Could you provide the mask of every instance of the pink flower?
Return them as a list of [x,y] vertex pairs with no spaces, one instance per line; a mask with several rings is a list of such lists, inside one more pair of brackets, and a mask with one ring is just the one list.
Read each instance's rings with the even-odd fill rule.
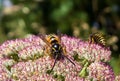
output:
[[9,40],[3,43],[0,47],[0,57],[3,57],[1,55],[7,56],[11,56],[11,54],[23,49],[28,46],[39,45],[41,46],[45,44],[42,40],[41,38],[40,40],[40,37],[32,35],[33,36],[31,36],[27,38],[21,39]]
[[74,51],[78,54],[79,58],[84,58],[90,61],[105,61],[106,62],[110,60],[111,52],[109,49],[110,48],[106,48],[99,45],[94,44],[90,44],[90,43],[86,41],[86,42],[74,37],[63,36],[62,39],[63,46],[64,44],[66,47],[66,49],[69,54],[68,55],[70,54],[70,57],[72,55],[73,56],[74,55]]
[[[89,79],[97,80],[98,79],[108,81],[114,81],[114,74],[110,66],[102,62],[108,62],[110,59],[111,51],[107,48],[100,46],[96,44],[91,44],[78,38],[72,37],[65,35],[61,37],[61,44],[65,46],[66,48],[67,54],[66,54],[68,58],[69,58],[75,63],[75,67],[68,59],[62,59],[58,61],[57,62],[52,72],[50,74],[50,70],[51,70],[54,63],[54,58],[53,60],[50,56],[46,56],[44,53],[44,47],[46,43],[38,36],[32,35],[32,36],[22,39],[20,39],[10,40],[3,43],[0,47],[0,80],[3,81],[16,81],[14,80],[23,81],[90,81]],[[81,61],[75,59],[74,57],[77,53],[77,59],[82,59],[87,60],[88,64],[89,63],[85,68],[85,70],[87,70],[88,75],[85,75],[86,78],[79,76],[79,74],[84,67],[83,66],[81,63]],[[104,72],[104,74],[101,73]],[[97,72],[99,71],[100,73]]]
[[115,81],[120,81],[120,75],[118,75],[115,77]]
[[106,63],[100,62],[93,62],[95,63],[91,63],[87,70],[88,70],[89,75],[88,73],[88,79],[92,79],[94,81],[114,81],[115,80],[115,76],[113,71],[111,67]]
[[20,62],[12,67],[11,70],[11,74],[12,72],[13,79],[20,80],[24,81],[25,78],[25,81],[28,80],[39,80],[48,81],[48,80],[52,81],[56,80],[55,81],[58,79],[58,80],[62,80],[62,79],[66,81],[67,80],[71,78],[69,77],[74,77],[70,80],[72,81],[74,79],[77,81],[82,80],[82,78],[78,77],[78,74],[81,67],[76,63],[77,66],[76,67],[67,60],[67,59],[60,61],[57,62],[54,68],[54,70],[50,76],[48,72],[50,70],[51,70],[54,60],[49,57],[45,56],[46,57],[43,57],[33,61],[31,60],[30,60],[26,62]]

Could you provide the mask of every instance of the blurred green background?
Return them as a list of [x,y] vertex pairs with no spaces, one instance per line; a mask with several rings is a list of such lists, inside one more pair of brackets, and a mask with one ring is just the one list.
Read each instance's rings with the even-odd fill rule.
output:
[[21,38],[27,36],[25,35],[33,34],[37,35],[39,33],[47,34],[52,33],[56,33],[57,30],[59,30],[64,34],[65,34],[78,37],[82,39],[83,40],[87,41],[90,34],[96,32],[100,32],[104,33],[106,38],[107,44],[110,48],[112,51],[112,58],[110,62],[113,68],[116,75],[120,73],[120,25],[120,0],[0,0],[0,44],[9,39]]

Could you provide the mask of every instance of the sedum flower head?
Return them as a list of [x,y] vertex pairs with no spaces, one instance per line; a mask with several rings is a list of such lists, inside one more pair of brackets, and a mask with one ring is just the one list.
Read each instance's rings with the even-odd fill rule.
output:
[[50,80],[48,81],[64,80],[66,81],[70,79],[70,77],[74,77],[71,80],[75,79],[73,80],[78,81],[83,79],[79,77],[80,78],[76,77],[78,72],[79,72],[80,66],[80,65],[75,64],[78,66],[76,67],[73,65],[67,60],[63,60],[62,62],[60,61],[57,62],[54,68],[54,70],[51,74],[51,75],[48,74],[49,70],[51,70],[54,60],[53,60],[50,58],[45,56],[45,57],[40,58],[34,61],[30,60],[26,62],[20,62],[12,67],[11,70],[13,80],[14,79],[24,81],[31,80],[36,81],[43,80],[41,81],[46,81]]
[[115,77],[115,81],[120,81],[120,75],[118,75]]
[[21,39],[9,40],[3,43],[0,47],[0,55],[1,53],[0,57],[2,55],[9,56],[14,52],[18,51],[25,48],[25,47],[30,46],[37,45],[41,45],[42,47],[42,43],[44,46],[44,42],[42,41],[43,40],[38,37],[33,35],[31,36],[30,36],[27,38]]
[[88,76],[89,74],[88,79],[90,79],[94,81],[114,81],[115,80],[115,76],[113,71],[111,67],[107,64],[102,62],[94,62],[93,64],[92,62],[88,68],[88,72],[89,70],[88,74],[89,72]]
[[111,52],[109,49],[110,48],[106,48],[96,44],[90,44],[89,42],[80,40],[80,39],[72,37],[64,36],[62,38],[63,42],[62,40],[63,43],[66,47],[67,52],[70,53],[72,54],[70,55],[74,55],[73,51],[74,53],[74,51],[77,52],[77,53],[80,58],[84,58],[90,61],[105,61],[106,62],[110,60]]
[[[110,66],[104,64],[103,62],[108,62],[110,59],[111,51],[107,48],[100,46],[96,44],[91,44],[87,42],[74,37],[68,37],[67,35],[63,35],[61,38],[61,44],[65,46],[66,48],[67,54],[66,54],[68,58],[69,58],[76,64],[74,65],[67,59],[62,59],[56,62],[55,66],[52,72],[50,74],[50,71],[54,63],[54,59],[44,54],[44,46],[47,44],[38,36],[33,35],[29,37],[23,39],[9,40],[3,43],[0,47],[0,81],[90,81],[91,77],[94,80],[99,77],[104,80],[107,81],[114,81],[114,74]],[[84,75],[86,76],[84,78],[79,75],[81,73],[85,70],[83,70],[84,66],[88,75]],[[86,67],[83,63],[82,65],[80,60],[77,60],[79,59],[83,59],[87,60]],[[106,71],[106,74],[102,74],[96,72],[98,71],[101,72]],[[76,59],[75,57],[77,53],[77,59]],[[105,77],[101,78],[102,75]],[[103,68],[104,69],[99,69],[99,68]],[[95,67],[98,68],[96,70]],[[94,76],[95,74],[96,76],[96,77]],[[91,66],[96,66],[94,67]]]
[[115,77],[115,81],[120,81],[120,75],[118,75]]

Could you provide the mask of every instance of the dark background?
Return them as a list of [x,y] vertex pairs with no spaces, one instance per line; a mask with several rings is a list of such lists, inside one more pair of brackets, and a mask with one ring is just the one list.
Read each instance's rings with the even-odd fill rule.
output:
[[119,74],[120,72],[120,24],[120,0],[0,0],[0,42],[1,44],[5,41],[9,39],[22,38],[30,34],[34,34],[43,33],[43,34],[56,33],[58,29],[59,30],[64,34],[65,34],[78,37],[82,39],[83,40],[87,41],[90,34],[96,32],[100,32],[104,33],[107,43],[107,45],[111,47],[112,53],[112,58],[110,62],[114,70],[115,74]]

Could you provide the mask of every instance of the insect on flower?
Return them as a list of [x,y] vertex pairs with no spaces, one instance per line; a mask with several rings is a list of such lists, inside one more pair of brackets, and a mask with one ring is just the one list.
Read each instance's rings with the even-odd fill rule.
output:
[[105,46],[106,46],[106,42],[104,37],[102,33],[96,32],[98,33],[94,33],[90,35],[89,40],[90,43],[94,43],[99,44]]
[[61,35],[59,32],[58,35],[54,34],[44,35],[40,35],[41,39],[46,43],[45,50],[45,54],[47,54],[52,58],[54,59],[54,63],[51,70],[49,71],[52,72],[52,69],[53,71],[55,65],[57,61],[61,60],[65,60],[63,59],[65,58],[70,61],[73,65],[75,65],[73,61],[69,58],[66,56],[66,50],[64,45],[62,44],[61,43]]

